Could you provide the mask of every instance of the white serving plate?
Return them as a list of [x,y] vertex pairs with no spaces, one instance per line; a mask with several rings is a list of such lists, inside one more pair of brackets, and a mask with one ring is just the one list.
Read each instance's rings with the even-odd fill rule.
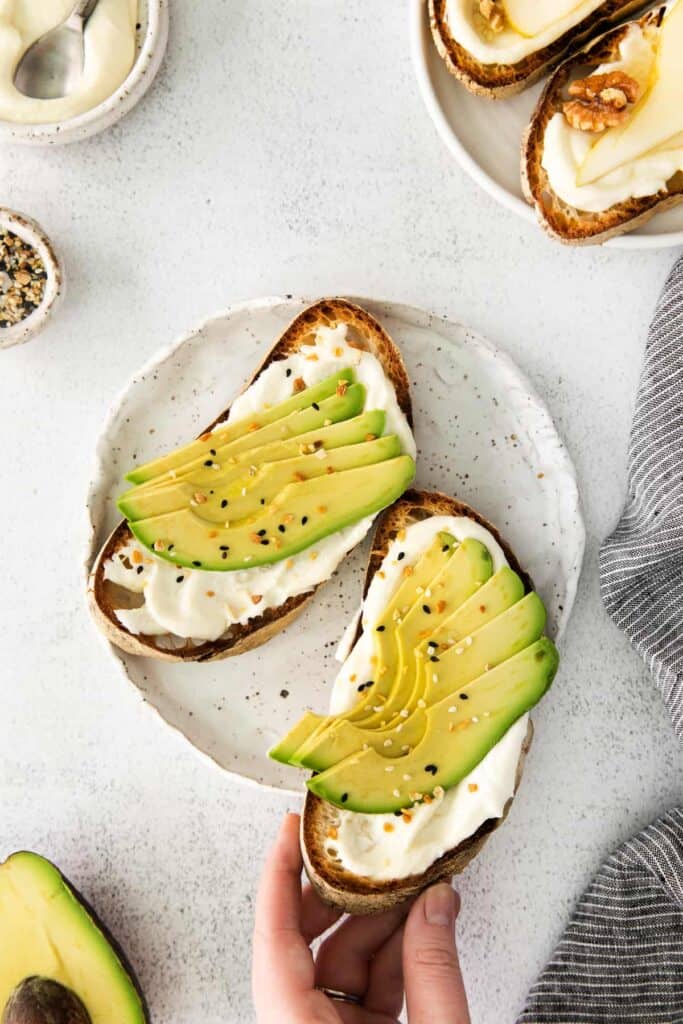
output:
[[127,78],[113,94],[100,104],[82,114],[64,121],[47,124],[21,124],[0,120],[0,142],[42,146],[64,144],[82,140],[111,127],[133,109],[148,90],[160,68],[167,45],[169,26],[169,0],[139,0],[139,24],[136,61]]
[[[520,94],[504,100],[493,101],[473,95],[452,76],[437,51],[431,35],[426,0],[411,0],[410,15],[413,64],[421,92],[428,111],[443,141],[464,170],[497,201],[529,222],[537,224],[536,215],[523,196],[520,178],[521,140],[544,84],[541,82]],[[609,240],[605,246],[624,249],[648,249],[672,247],[683,244],[683,204],[658,214],[643,226],[632,232]]]
[[[503,352],[462,326],[413,307],[353,298],[379,318],[402,349],[411,379],[418,451],[417,486],[440,489],[470,502],[497,524],[529,571],[548,607],[550,632],[561,635],[573,603],[583,555],[584,533],[573,466],[546,408],[523,375]],[[346,625],[358,606],[368,545],[353,553],[292,626],[256,651],[211,664],[171,664],[127,655],[107,646],[141,699],[217,765],[247,780],[277,789],[300,792],[301,780],[295,771],[267,759],[266,750],[308,707],[325,710],[335,670],[334,652]],[[87,573],[99,548],[118,520],[114,502],[133,456],[143,461],[198,434],[231,400],[265,353],[308,300],[268,298],[234,306],[160,352],[134,377],[115,402],[98,441],[96,466],[87,501],[91,529],[85,567]]]

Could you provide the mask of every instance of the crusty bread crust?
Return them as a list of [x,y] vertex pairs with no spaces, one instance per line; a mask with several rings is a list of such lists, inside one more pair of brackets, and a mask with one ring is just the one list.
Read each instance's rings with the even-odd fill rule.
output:
[[[566,244],[578,245],[599,244],[642,225],[656,213],[677,205],[683,197],[683,172],[675,175],[668,188],[650,196],[629,199],[601,212],[582,211],[566,203],[554,192],[542,163],[545,132],[550,119],[562,109],[567,84],[575,68],[580,68],[582,78],[590,73],[590,69],[617,58],[621,42],[633,21],[610,31],[562,64],[548,82],[539,100],[523,139],[521,167],[522,184],[527,201],[534,206],[541,225],[550,236]],[[659,7],[637,20],[641,27],[657,26],[661,21],[665,7]]]
[[[443,855],[423,873],[400,879],[377,881],[348,871],[326,851],[335,845],[328,837],[328,830],[339,822],[337,807],[308,792],[306,796],[301,822],[301,844],[305,868],[312,885],[324,902],[351,914],[376,914],[415,897],[428,886],[462,872],[483,847],[489,837],[506,819],[513,798],[508,801],[500,818],[486,820],[473,835]],[[488,529],[502,547],[510,565],[521,577],[527,591],[533,589],[531,580],[521,567],[514,554],[493,525],[468,505],[441,493],[410,490],[382,516],[376,528],[365,580],[364,595],[387,553],[389,545],[399,531],[414,523],[438,515],[467,516]],[[517,767],[515,793],[521,780],[526,755],[532,742],[533,728],[530,722]]]
[[[244,625],[233,625],[219,640],[197,644],[187,641],[171,648],[163,645],[158,637],[132,634],[123,627],[116,616],[116,609],[123,607],[121,590],[104,578],[104,566],[108,559],[130,542],[132,537],[126,522],[122,520],[113,531],[98,554],[91,571],[88,586],[89,607],[96,623],[110,642],[126,652],[167,661],[213,661],[244,653],[263,644],[297,617],[322,584],[307,593],[290,598],[280,607],[267,610]],[[268,353],[243,390],[251,386],[271,363],[290,357],[304,346],[314,344],[316,329],[322,325],[331,326],[343,322],[349,327],[347,340],[350,345],[371,352],[379,361],[394,387],[400,408],[412,427],[412,412],[407,371],[398,348],[378,321],[365,310],[342,298],[329,298],[320,301],[303,310],[293,321]],[[205,429],[210,430],[229,413],[229,406]]]
[[429,0],[429,14],[432,33],[436,46],[448,69],[469,91],[489,99],[498,99],[516,94],[531,86],[563,59],[569,51],[576,48],[623,17],[635,12],[645,6],[644,0],[607,0],[578,24],[547,46],[531,54],[516,64],[483,64],[453,38],[446,18],[447,0]]

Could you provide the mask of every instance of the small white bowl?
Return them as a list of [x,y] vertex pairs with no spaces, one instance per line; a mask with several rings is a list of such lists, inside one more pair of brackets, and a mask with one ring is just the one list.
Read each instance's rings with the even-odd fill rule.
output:
[[11,326],[0,329],[0,349],[8,348],[26,342],[42,328],[54,309],[55,305],[64,293],[64,277],[61,265],[47,236],[38,224],[32,218],[0,206],[0,230],[8,230],[35,248],[43,262],[47,276],[43,298],[39,306],[23,320]]
[[169,0],[139,0],[139,24],[136,60],[127,78],[117,90],[103,102],[85,113],[61,122],[46,124],[21,124],[0,120],[0,142],[40,146],[64,144],[82,140],[110,127],[122,118],[138,103],[153,81],[159,69],[167,46],[169,17]]

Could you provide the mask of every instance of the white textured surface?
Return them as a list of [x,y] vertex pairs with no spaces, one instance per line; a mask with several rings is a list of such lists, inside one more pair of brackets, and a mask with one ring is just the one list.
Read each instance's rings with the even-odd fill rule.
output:
[[249,938],[257,869],[283,811],[296,801],[246,788],[212,770],[135,704],[87,620],[80,588],[80,553],[86,530],[81,508],[91,468],[91,447],[110,400],[139,364],[178,333],[230,302],[265,293],[369,293],[446,312],[506,347],[545,396],[578,466],[589,533],[586,567],[554,694],[537,713],[537,735],[524,783],[510,820],[460,882],[464,902],[460,940],[475,1024],[511,1024],[526,988],[550,950],[577,894],[605,852],[683,794],[682,760],[660,701],[639,660],[608,621],[598,600],[596,544],[616,521],[624,490],[627,436],[647,324],[673,254],[562,250],[483,194],[451,160],[425,114],[410,65],[408,23],[395,0],[286,0],[174,4],[168,61],[145,101],[106,136],[56,151],[3,151],[0,155],[5,201],[36,216],[60,248],[70,283],[66,301],[41,338],[0,355],[4,551],[0,595],[3,706],[0,718],[0,855],[29,846],[55,859],[108,919],[137,965],[157,1024],[236,1024],[249,1020]]

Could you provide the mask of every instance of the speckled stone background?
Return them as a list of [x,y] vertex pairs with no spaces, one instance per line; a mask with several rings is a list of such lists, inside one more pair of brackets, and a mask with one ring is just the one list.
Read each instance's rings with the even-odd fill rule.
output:
[[79,564],[86,529],[82,505],[91,463],[91,445],[112,396],[155,349],[227,303],[260,294],[350,292],[407,301],[461,319],[506,347],[544,393],[578,465],[589,535],[585,572],[556,687],[537,715],[537,737],[522,790],[508,823],[459,883],[464,899],[459,939],[475,1024],[510,1024],[580,890],[607,851],[683,794],[682,758],[657,695],[640,662],[601,610],[596,569],[597,545],[617,518],[624,490],[627,435],[648,320],[674,254],[563,250],[495,205],[453,165],[424,112],[410,65],[407,12],[399,0],[205,0],[175,3],[166,67],[140,108],[108,134],[64,150],[1,152],[2,202],[35,216],[51,234],[65,261],[69,282],[66,303],[42,337],[0,355],[0,403],[3,555],[1,572],[0,857],[21,846],[37,849],[58,862],[108,920],[136,964],[157,1024],[232,1024],[251,1020],[248,959],[258,865],[284,811],[293,801],[236,784],[212,770],[141,707],[122,682],[86,618]]

